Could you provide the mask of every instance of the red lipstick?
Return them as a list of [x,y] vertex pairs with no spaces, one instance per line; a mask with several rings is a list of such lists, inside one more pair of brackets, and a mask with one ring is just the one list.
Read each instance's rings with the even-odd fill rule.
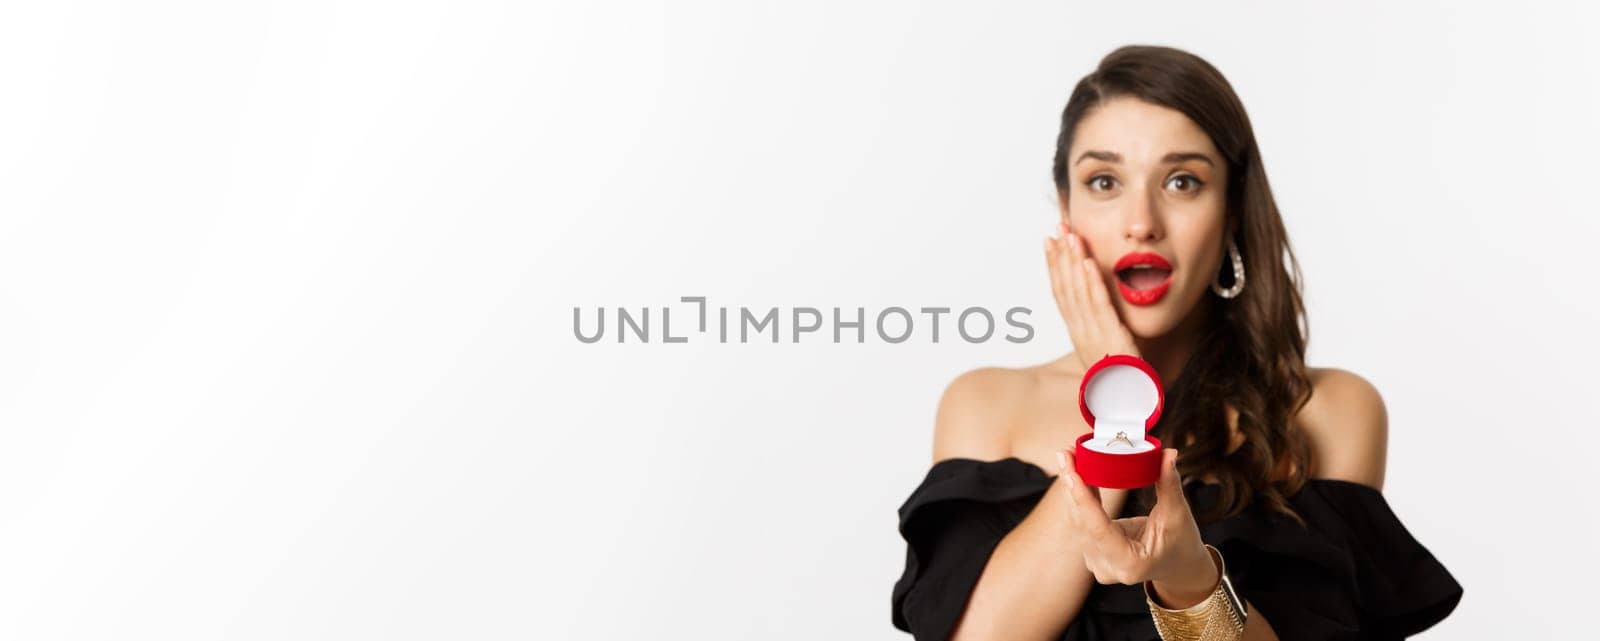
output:
[[1172,268],[1169,261],[1159,254],[1151,252],[1134,252],[1122,256],[1114,266],[1119,291],[1123,298],[1131,304],[1143,306],[1152,305],[1160,301],[1166,294],[1171,284]]

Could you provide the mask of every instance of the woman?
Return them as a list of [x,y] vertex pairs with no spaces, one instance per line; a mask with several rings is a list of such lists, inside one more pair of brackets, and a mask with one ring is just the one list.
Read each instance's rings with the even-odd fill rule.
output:
[[[1408,533],[1382,496],[1387,442],[1386,407],[1375,388],[1354,372],[1307,366],[1298,270],[1243,106],[1219,71],[1195,55],[1165,47],[1127,46],[1110,53],[1074,90],[1063,112],[1052,171],[1060,203],[1060,235],[1044,242],[1051,286],[1076,350],[1060,359],[1025,369],[982,368],[961,375],[947,387],[937,412],[931,470],[900,509],[900,532],[907,542],[906,568],[893,590],[893,623],[918,639],[1158,639],[1157,613],[1210,603],[1225,574],[1243,605],[1244,630],[1213,639],[1399,639],[1431,626],[1454,610],[1463,590],[1446,569]],[[1091,428],[1077,412],[1078,385],[1086,368],[1105,354],[1134,354],[1151,363],[1167,386],[1165,406],[1153,433],[1167,445],[1161,478],[1154,486],[1130,491],[1089,488],[1077,475],[1070,445]],[[1115,271],[1119,259],[1145,252],[1146,265]]]

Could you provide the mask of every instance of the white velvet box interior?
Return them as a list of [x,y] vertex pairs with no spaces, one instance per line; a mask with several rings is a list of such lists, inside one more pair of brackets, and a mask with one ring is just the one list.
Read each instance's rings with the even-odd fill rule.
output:
[[[1159,401],[1159,392],[1154,381],[1141,369],[1127,365],[1113,365],[1098,371],[1085,387],[1084,401],[1094,418],[1094,436],[1083,444],[1086,449],[1107,454],[1132,454],[1156,449],[1154,445],[1145,440],[1144,424],[1154,412]],[[1127,438],[1135,444],[1133,448],[1120,441],[1112,442],[1119,432],[1125,433]]]

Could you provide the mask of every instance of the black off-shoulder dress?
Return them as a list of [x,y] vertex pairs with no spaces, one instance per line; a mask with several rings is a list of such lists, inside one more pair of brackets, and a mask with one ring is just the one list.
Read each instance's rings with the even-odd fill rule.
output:
[[[1239,515],[1200,527],[1203,541],[1217,546],[1225,558],[1229,577],[1238,593],[1256,608],[1284,641],[1352,639],[1376,640],[1401,639],[1432,626],[1454,610],[1464,591],[1447,569],[1405,529],[1380,492],[1364,484],[1315,478],[1289,500],[1309,528],[1254,503]],[[919,641],[944,641],[949,637],[990,555],[1003,536],[1023,520],[1057,476],[1014,457],[991,462],[960,458],[937,461],[899,510],[899,530],[907,545],[905,569],[893,588],[892,623]],[[1140,585],[1094,584],[1076,618],[1060,637],[1064,641],[1159,641]],[[1196,512],[1216,500],[1217,486],[1190,482],[1184,490]],[[1129,500],[1120,516],[1133,516],[1135,501]]]

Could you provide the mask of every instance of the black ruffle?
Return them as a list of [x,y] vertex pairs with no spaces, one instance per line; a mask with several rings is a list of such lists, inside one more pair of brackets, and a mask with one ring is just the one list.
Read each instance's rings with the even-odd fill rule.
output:
[[[1284,641],[1347,639],[1398,639],[1427,629],[1454,611],[1463,590],[1446,568],[1407,531],[1379,491],[1359,483],[1315,478],[1290,500],[1307,527],[1254,505],[1236,516],[1201,527],[1202,540],[1217,546],[1227,560],[1230,579],[1241,596],[1251,602]],[[899,530],[907,545],[906,565],[893,590],[892,623],[919,641],[947,640],[996,544],[1029,513],[1055,477],[1015,457],[994,461],[953,458],[933,464],[922,483],[899,509]],[[1140,586],[1095,584],[1074,622],[1063,632],[1062,641],[1158,640]],[[1185,490],[1197,510],[1216,498],[1216,486],[1194,483]]]
[[[1280,619],[1288,633],[1278,635],[1286,641],[1297,639],[1401,639],[1425,630],[1452,613],[1464,590],[1446,568],[1405,528],[1380,491],[1360,483],[1315,478],[1289,501],[1308,524],[1303,528],[1284,517],[1257,510],[1202,527],[1202,537],[1225,553],[1235,587],[1278,629]],[[1216,488],[1202,485],[1197,500],[1208,500]]]
[[907,545],[905,568],[893,591],[892,623],[898,628],[912,633],[915,639],[947,639],[991,554],[1001,538],[1026,516],[1049,485],[1052,479],[1036,466],[1014,458],[988,462],[966,459],[946,459],[933,464],[924,480],[899,509],[899,530]]

